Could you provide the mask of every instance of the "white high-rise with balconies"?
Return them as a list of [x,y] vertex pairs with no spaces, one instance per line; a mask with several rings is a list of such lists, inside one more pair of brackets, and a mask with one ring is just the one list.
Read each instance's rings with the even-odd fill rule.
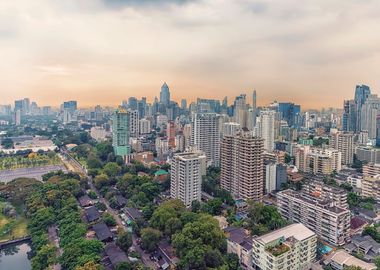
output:
[[202,151],[206,154],[207,160],[208,165],[215,166],[219,166],[220,162],[220,130],[219,126],[220,124],[219,119],[219,115],[215,113],[194,113],[192,117],[192,121],[191,130],[192,134],[191,139],[191,145],[196,149]]
[[175,199],[179,199],[188,207],[190,207],[193,201],[201,201],[201,195],[202,175],[204,174],[206,161],[206,156],[201,152],[189,152],[187,153],[182,153],[174,155],[171,161],[171,191],[170,189],[171,198]]

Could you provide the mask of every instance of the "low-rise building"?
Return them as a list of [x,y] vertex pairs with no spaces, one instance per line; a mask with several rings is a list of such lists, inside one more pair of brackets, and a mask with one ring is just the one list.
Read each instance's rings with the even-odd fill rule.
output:
[[252,264],[252,238],[246,230],[242,228],[234,227],[228,227],[224,230],[227,238],[227,252],[236,254],[239,258],[240,263],[243,269],[253,269]]
[[360,269],[367,270],[373,270],[377,269],[375,264],[365,262],[349,254],[347,251],[343,250],[339,250],[335,252],[334,252],[325,260],[325,264],[330,266],[335,270],[343,270],[345,267],[352,266],[360,267]]
[[253,247],[252,254],[252,261],[253,269],[269,269],[273,270],[280,269],[293,269],[297,270],[306,269],[309,265],[315,261],[317,248],[317,235],[312,231],[303,225],[304,224],[296,223],[272,232],[259,237],[253,237],[252,242]]
[[356,236],[353,236],[350,243],[344,246],[344,249],[348,252],[352,254],[353,253],[362,254],[365,260],[370,261],[374,261],[374,259],[380,255],[380,244],[375,241],[372,237],[368,235],[364,236],[358,235],[354,235]]

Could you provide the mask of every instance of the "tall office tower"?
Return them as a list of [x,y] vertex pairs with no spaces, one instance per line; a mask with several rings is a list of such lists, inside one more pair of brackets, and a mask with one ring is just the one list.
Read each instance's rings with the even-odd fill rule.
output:
[[247,199],[257,201],[261,201],[263,197],[264,185],[264,166],[263,162],[264,144],[263,139],[258,137],[254,137],[249,133],[241,133],[234,136],[227,135],[222,139],[221,148],[221,187],[226,190],[231,192],[235,199]]
[[354,98],[356,106],[356,130],[359,131],[364,130],[361,125],[362,122],[361,117],[362,107],[365,102],[370,94],[371,94],[371,91],[369,87],[365,85],[357,85],[355,91],[355,98]]
[[77,101],[67,101],[63,103],[63,110],[67,109],[68,110],[71,112],[73,112],[77,110]]
[[278,111],[280,115],[280,119],[283,120],[287,121],[288,125],[291,127],[295,126],[296,127],[297,127],[300,121],[300,116],[301,110],[300,105],[295,105],[297,104],[286,102],[288,103],[278,103]]
[[166,82],[162,85],[160,95],[160,103],[164,104],[165,106],[169,106],[170,102],[170,93],[168,85],[167,86]]
[[20,110],[21,112],[23,109],[23,100],[15,100],[14,109],[14,111]]
[[208,165],[214,166],[218,167],[220,162],[220,142],[219,115],[215,113],[194,113],[192,116],[192,123],[191,130],[192,134],[191,139],[191,144],[197,149],[202,151],[206,154]]
[[13,120],[14,125],[18,126],[21,125],[21,114],[22,114],[20,109],[18,109],[14,111]]
[[179,199],[188,207],[190,207],[193,201],[201,201],[201,194],[202,176],[205,169],[206,157],[203,153],[199,152],[190,152],[186,153],[182,153],[174,155],[171,161],[171,172],[170,170],[171,177],[170,190],[171,198]]
[[252,102],[252,109],[255,110],[257,109],[257,95],[256,90],[253,91]]
[[197,101],[198,112],[207,112],[220,113],[221,111],[221,105],[219,100],[209,99],[198,98]]
[[282,217],[292,222],[301,223],[314,232],[323,240],[335,246],[341,246],[347,243],[350,238],[350,211],[349,209],[336,206],[335,202],[331,199],[320,198],[315,194],[311,194],[305,191],[296,191],[288,189],[277,193],[277,206]]
[[28,98],[24,98],[22,101],[22,113],[26,115],[29,115],[30,113],[30,99]]
[[187,108],[187,100],[186,99],[182,99],[181,102],[181,108],[182,110],[186,110]]
[[344,112],[342,118],[342,127],[344,131],[350,131],[355,132],[357,131],[356,124],[356,104],[354,100],[345,100],[344,103]]
[[315,261],[317,250],[317,235],[312,231],[300,223],[292,224],[286,227],[282,228],[261,236],[254,236],[252,240],[252,246],[255,246],[252,250],[252,266],[247,269],[266,269],[271,270],[292,269],[296,270],[305,269],[310,269],[310,267]]
[[113,113],[112,118],[112,124],[113,140],[112,144],[114,149],[115,155],[119,156],[123,156],[125,158],[130,154],[129,137],[129,127],[130,129],[129,120],[129,115],[127,111],[123,108],[119,108]]
[[166,129],[166,134],[168,142],[169,147],[173,149],[175,148],[175,138],[176,132],[175,125],[173,121],[169,121],[167,124]]
[[221,109],[223,112],[224,113],[228,112],[227,111],[228,105],[228,98],[226,97],[225,96],[222,102]]
[[235,99],[234,106],[234,121],[240,124],[241,127],[243,128],[247,127],[247,121],[248,107],[246,101],[246,95],[242,94],[241,95],[236,97]]
[[380,113],[380,98],[376,95],[369,94],[361,109],[361,130],[366,130],[368,131],[369,139],[376,139],[376,121],[377,117]]
[[142,97],[142,99],[137,102],[137,111],[138,109],[140,119],[145,117],[147,113],[147,108],[146,97]]
[[240,132],[241,128],[240,129],[240,124],[235,122],[225,122],[227,123],[223,123],[222,128],[222,135],[230,135],[234,136],[235,135],[239,132]]
[[151,131],[151,123],[148,119],[144,118],[142,119],[140,119],[139,122],[140,126],[139,130],[140,134],[149,134]]
[[271,152],[274,150],[274,135],[275,115],[275,111],[269,110],[263,110],[261,111],[260,112],[260,116],[258,125],[259,127],[259,137],[263,138],[264,140],[264,150]]
[[137,110],[137,102],[138,104],[137,98],[133,97],[130,97],[128,100],[128,108],[132,110]]
[[353,162],[354,150],[355,152],[354,140],[355,134],[351,133],[336,132],[331,134],[329,146],[337,150],[342,153],[342,164],[347,165],[352,164]]
[[132,110],[130,109],[126,112],[128,113],[129,131],[129,136],[132,137],[138,137],[139,135],[139,114],[137,110]]

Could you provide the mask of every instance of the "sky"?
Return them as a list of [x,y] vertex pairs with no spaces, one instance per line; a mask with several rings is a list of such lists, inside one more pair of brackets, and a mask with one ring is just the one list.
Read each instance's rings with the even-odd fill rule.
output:
[[194,101],[197,97],[221,99],[227,95],[230,102],[241,93],[245,93],[250,97],[254,88],[257,92],[259,106],[275,101],[289,101],[301,104],[303,108],[342,107],[344,99],[353,98],[355,84],[368,84],[374,93],[380,93],[380,0],[167,0],[14,0],[0,2],[0,104],[12,104],[15,99],[29,97],[40,105],[58,105],[65,100],[77,99],[80,106],[115,105],[132,96],[140,97],[145,96],[150,100],[159,95],[161,85],[166,81],[170,88],[173,99],[178,101],[183,98]]

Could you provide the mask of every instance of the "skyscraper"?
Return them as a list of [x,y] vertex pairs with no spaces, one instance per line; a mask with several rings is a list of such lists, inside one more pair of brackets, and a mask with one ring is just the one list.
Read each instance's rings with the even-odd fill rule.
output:
[[113,136],[113,140],[112,144],[114,149],[115,155],[120,156],[126,157],[130,153],[129,138],[129,119],[128,112],[123,108],[118,108],[113,114],[112,119],[113,121],[112,126]]
[[243,128],[247,127],[248,109],[248,107],[246,101],[246,95],[242,94],[235,98],[234,107],[234,121],[240,124],[241,127]]
[[175,199],[179,199],[188,207],[190,207],[193,201],[201,201],[201,194],[202,176],[205,172],[206,162],[206,156],[201,152],[191,152],[187,153],[175,154],[171,161],[171,180],[170,191],[171,197]]
[[181,108],[182,110],[186,110],[187,108],[187,100],[186,99],[182,99],[181,102]]
[[356,132],[357,130],[357,123],[356,116],[357,118],[356,105],[355,100],[345,100],[344,103],[344,110],[342,122],[342,129],[345,131],[349,131]]
[[354,98],[356,105],[356,131],[360,131],[364,129],[362,128],[361,123],[362,125],[361,115],[362,107],[365,102],[370,94],[371,94],[371,91],[369,87],[365,85],[357,85],[355,91],[355,98]]
[[259,124],[258,122],[259,130],[259,136],[264,139],[264,149],[269,152],[272,152],[274,149],[274,131],[275,115],[275,111],[271,110],[262,110],[260,113]]
[[220,153],[219,149],[220,145],[220,136],[219,119],[219,115],[212,113],[194,113],[192,117],[192,121],[191,132],[192,130],[191,144],[197,149],[202,151],[206,154],[208,165],[219,166],[220,160]]
[[164,104],[165,106],[169,106],[170,102],[170,93],[168,85],[167,86],[166,82],[162,85],[160,95],[160,103]]
[[293,103],[287,102],[285,103],[279,103],[278,106],[278,111],[280,115],[280,119],[285,120],[286,120],[288,124],[290,127],[297,126],[299,121],[301,110],[300,105],[297,105]]
[[257,201],[261,201],[263,197],[264,185],[264,166],[263,162],[264,144],[263,139],[258,137],[254,137],[249,133],[241,133],[233,136],[227,135],[223,137],[221,145],[221,187],[226,190],[231,192],[235,199],[247,199]]
[[380,99],[377,95],[371,94],[370,94],[365,101],[361,108],[360,119],[360,123],[361,131],[364,130],[368,131],[369,140],[370,139],[375,139],[376,137],[376,121],[377,117],[380,113]]

